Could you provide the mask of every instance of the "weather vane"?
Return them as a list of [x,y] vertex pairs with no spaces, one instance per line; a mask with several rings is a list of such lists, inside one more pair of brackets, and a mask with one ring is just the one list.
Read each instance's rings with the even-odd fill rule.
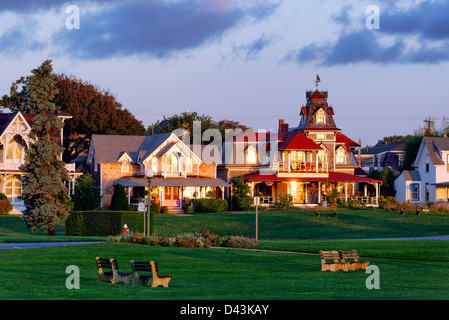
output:
[[316,79],[315,83],[316,81],[316,89],[317,89],[319,85],[320,79],[319,75],[317,73]]

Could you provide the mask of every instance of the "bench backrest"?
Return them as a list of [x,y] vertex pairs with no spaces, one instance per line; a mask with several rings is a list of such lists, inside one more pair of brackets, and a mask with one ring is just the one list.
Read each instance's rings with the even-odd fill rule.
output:
[[97,257],[95,259],[97,263],[97,269],[101,269],[99,268],[106,269],[112,269],[112,265],[114,265],[114,269],[118,269],[118,264],[116,259],[109,259]]
[[359,258],[359,255],[357,250],[353,250],[345,251],[339,250],[340,258],[344,261],[348,259],[351,259],[357,262]]
[[138,271],[151,272],[152,269],[151,266],[150,262],[142,261],[137,261],[131,260],[130,262],[132,266],[133,271]]
[[320,253],[321,259],[323,263],[326,263],[326,261],[331,260],[334,262],[339,262],[339,258],[340,258],[338,251],[332,250],[334,251],[325,251],[321,250]]

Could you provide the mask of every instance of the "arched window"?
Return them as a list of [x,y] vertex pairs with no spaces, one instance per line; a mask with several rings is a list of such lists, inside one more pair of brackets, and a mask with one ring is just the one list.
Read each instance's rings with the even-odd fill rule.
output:
[[166,159],[166,171],[173,172],[177,172],[178,170],[178,159],[176,155],[174,154],[169,154]]
[[8,197],[17,197],[21,195],[21,187],[20,183],[17,178],[13,178],[15,179],[8,180],[8,181],[5,186],[5,192]]
[[20,139],[16,137],[16,138],[10,140],[10,141],[7,146],[6,151],[6,159],[18,162],[18,161],[22,160],[22,152],[23,146],[20,142]]
[[323,111],[322,111],[318,112],[318,113],[316,117],[316,122],[319,123],[325,123],[326,121],[326,117]]
[[338,148],[336,159],[336,163],[340,164],[344,164],[345,162],[345,156],[346,156],[345,152],[341,147],[339,150]]
[[124,160],[122,163],[121,168],[121,172],[124,173],[128,173],[129,171],[129,162],[128,160]]
[[156,173],[158,172],[158,160],[155,156],[152,160],[151,165],[151,167],[155,174]]

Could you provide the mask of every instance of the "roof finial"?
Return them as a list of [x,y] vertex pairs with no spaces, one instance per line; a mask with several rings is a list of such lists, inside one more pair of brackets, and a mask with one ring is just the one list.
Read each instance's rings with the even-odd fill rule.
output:
[[319,75],[317,73],[316,79],[315,83],[316,81],[316,89],[317,89],[319,85],[320,79]]

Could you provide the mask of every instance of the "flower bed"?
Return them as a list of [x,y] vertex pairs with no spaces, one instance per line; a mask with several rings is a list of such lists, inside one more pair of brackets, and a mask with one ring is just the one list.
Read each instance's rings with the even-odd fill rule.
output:
[[157,237],[159,236],[146,237],[140,234],[120,235],[108,238],[108,242],[121,243],[131,243],[154,246],[175,247],[198,248],[223,247],[236,248],[248,248],[257,246],[258,243],[256,239],[242,236],[223,236],[221,237],[208,231],[204,231],[202,232],[188,233],[175,237],[167,238]]

